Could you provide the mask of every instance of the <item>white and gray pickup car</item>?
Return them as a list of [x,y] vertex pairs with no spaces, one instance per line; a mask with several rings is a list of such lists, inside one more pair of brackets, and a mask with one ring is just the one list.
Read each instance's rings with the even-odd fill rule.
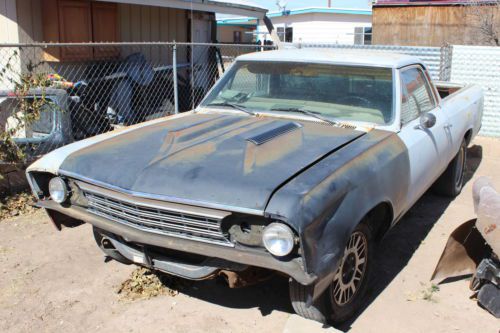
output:
[[45,208],[58,228],[81,221],[93,224],[96,242],[108,256],[125,263],[134,263],[188,279],[199,280],[223,275],[231,286],[253,282],[263,269],[290,277],[290,295],[295,312],[318,321],[342,322],[354,314],[363,302],[376,243],[430,187],[447,196],[457,196],[463,185],[467,146],[480,130],[484,95],[479,87],[433,83],[424,64],[418,58],[394,54],[330,50],[302,49],[269,51],[240,56],[195,110],[117,130],[68,145],[46,155],[28,168],[27,175],[39,206]]

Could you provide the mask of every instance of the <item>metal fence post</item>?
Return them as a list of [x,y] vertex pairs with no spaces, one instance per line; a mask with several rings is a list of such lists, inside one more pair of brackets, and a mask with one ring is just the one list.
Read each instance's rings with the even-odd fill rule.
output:
[[178,97],[178,87],[177,66],[177,56],[176,58],[177,52],[177,46],[174,40],[173,51],[173,59],[172,63],[173,67],[173,78],[174,98],[174,106],[175,114],[179,114]]

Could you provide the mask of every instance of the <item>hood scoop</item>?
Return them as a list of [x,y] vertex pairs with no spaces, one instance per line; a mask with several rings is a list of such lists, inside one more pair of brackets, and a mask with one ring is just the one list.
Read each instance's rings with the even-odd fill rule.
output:
[[294,122],[288,122],[283,124],[282,122],[275,122],[280,124],[272,128],[265,131],[256,135],[250,137],[245,140],[252,142],[256,145],[260,145],[270,141],[275,138],[285,134],[298,129],[303,126],[299,124]]

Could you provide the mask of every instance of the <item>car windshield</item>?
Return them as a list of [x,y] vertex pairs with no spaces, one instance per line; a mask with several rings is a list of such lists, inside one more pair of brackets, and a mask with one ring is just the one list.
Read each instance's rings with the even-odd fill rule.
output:
[[388,68],[345,66],[326,64],[286,62],[247,62],[237,61],[202,103],[201,107],[227,107],[236,113],[243,110],[257,112],[283,112],[307,114],[333,121],[354,121],[365,122],[381,125],[391,124],[393,117],[393,87],[392,70]]

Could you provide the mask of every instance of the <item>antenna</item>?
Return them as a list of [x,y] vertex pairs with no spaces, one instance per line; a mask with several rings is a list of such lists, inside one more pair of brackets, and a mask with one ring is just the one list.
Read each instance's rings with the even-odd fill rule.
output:
[[284,12],[286,9],[286,8],[288,1],[286,0],[276,0],[276,4],[280,12]]

